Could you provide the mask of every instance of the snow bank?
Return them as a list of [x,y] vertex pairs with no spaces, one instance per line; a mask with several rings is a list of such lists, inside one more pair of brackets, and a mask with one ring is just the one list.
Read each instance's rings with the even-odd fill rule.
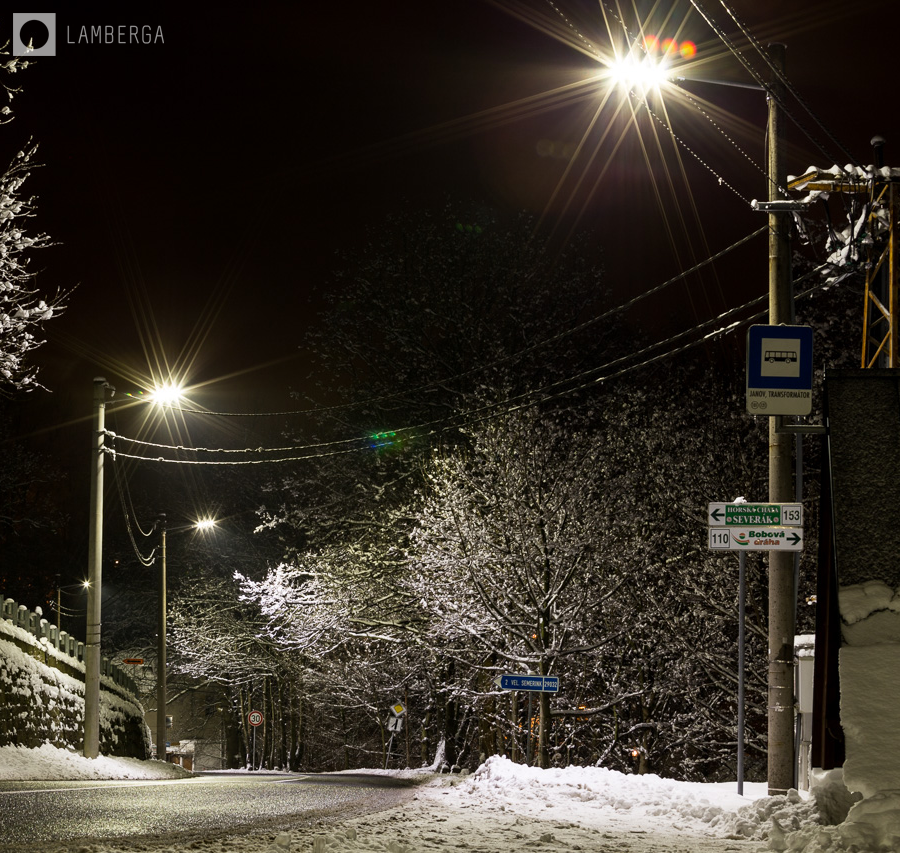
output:
[[27,748],[9,745],[0,747],[0,779],[23,781],[48,780],[99,780],[122,779],[145,780],[181,778],[191,775],[177,765],[156,761],[145,761],[129,758],[99,756],[95,759],[89,759],[73,750],[59,748],[46,744],[36,748]]
[[749,794],[746,798],[736,793],[736,785],[693,783],[661,778],[653,774],[630,775],[600,767],[572,767],[546,770],[515,764],[503,757],[495,756],[487,760],[461,788],[465,794],[498,807],[518,811],[537,804],[553,807],[577,806],[587,804],[651,822],[658,821],[702,833],[711,832],[720,837],[762,840],[767,838],[775,820],[796,831],[808,825],[821,825],[817,804],[793,791],[786,797],[764,797],[767,787],[764,783],[744,785]]

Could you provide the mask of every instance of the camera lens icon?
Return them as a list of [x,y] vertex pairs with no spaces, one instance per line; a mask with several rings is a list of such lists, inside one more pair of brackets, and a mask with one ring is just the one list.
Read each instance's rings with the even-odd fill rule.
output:
[[43,57],[56,55],[56,13],[13,13],[13,55],[23,57]]

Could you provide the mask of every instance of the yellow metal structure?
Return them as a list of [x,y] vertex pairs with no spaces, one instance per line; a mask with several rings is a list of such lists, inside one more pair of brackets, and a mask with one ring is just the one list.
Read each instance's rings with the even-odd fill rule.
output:
[[[889,368],[897,368],[900,364],[900,351],[898,347],[898,307],[898,275],[897,218],[898,210],[896,185],[892,182],[880,186],[877,202],[881,208],[887,211],[889,224],[888,237],[885,245],[877,248],[870,260],[866,280],[862,352],[862,368],[874,367],[877,361],[883,354]],[[885,288],[873,287],[886,265],[882,280],[888,282]]]

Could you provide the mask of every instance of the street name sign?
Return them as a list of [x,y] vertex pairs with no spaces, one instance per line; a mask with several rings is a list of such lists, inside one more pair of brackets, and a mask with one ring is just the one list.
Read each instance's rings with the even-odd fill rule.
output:
[[710,549],[719,550],[755,551],[760,550],[799,551],[803,549],[803,529],[798,527],[770,526],[761,526],[743,527],[710,527],[708,531],[708,544]]
[[708,503],[708,526],[715,527],[771,525],[778,526],[802,526],[803,521],[802,503],[779,504],[775,503]]
[[775,326],[754,325],[748,330],[746,377],[746,407],[749,414],[770,416],[785,415],[809,415],[812,408],[812,352],[813,336],[811,327],[779,325]]
[[536,692],[559,692],[559,678],[539,675],[527,675],[504,674],[494,678],[493,683],[498,687],[505,690],[520,690]]

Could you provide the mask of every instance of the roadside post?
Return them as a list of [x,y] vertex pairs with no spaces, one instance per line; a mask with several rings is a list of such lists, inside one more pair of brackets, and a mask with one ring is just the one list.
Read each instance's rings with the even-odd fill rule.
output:
[[803,509],[801,503],[755,503],[735,501],[731,503],[709,503],[708,508],[708,547],[712,550],[737,550],[739,555],[738,674],[737,793],[743,796],[745,725],[745,617],[746,595],[746,553],[751,550],[801,551],[803,546]]
[[263,723],[264,719],[263,714],[258,711],[250,711],[248,715],[248,722],[252,729],[253,736],[252,741],[252,756],[251,769],[256,770],[256,732],[258,727]]
[[559,692],[559,677],[525,674],[503,674],[495,677],[492,682],[496,687],[505,690],[521,690],[528,691],[528,735],[526,761],[527,765],[531,767],[533,752],[532,709],[532,695],[536,692]]
[[392,753],[392,748],[395,735],[403,730],[403,719],[406,714],[406,706],[399,701],[390,707],[391,715],[386,722],[386,727],[391,733],[384,759],[384,765],[383,769],[387,769],[389,758]]

